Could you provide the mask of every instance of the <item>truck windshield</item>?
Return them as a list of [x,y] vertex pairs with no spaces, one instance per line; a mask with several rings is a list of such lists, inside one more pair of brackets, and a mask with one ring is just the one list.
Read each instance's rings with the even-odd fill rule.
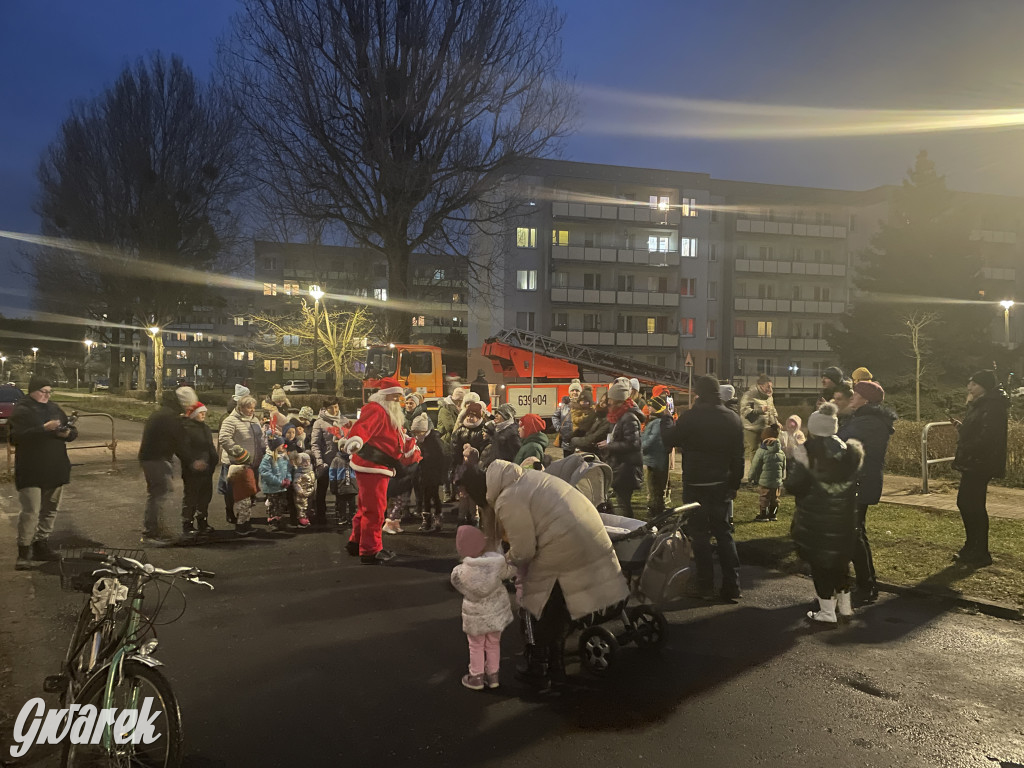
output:
[[375,349],[370,349],[367,354],[367,362],[365,374],[366,378],[381,378],[387,376],[394,376],[396,373],[397,363],[395,351],[389,348],[377,348]]

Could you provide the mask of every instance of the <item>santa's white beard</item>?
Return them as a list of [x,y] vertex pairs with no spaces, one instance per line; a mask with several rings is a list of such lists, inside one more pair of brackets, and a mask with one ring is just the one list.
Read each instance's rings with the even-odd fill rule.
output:
[[405,416],[404,403],[397,401],[388,401],[385,395],[375,394],[370,397],[371,402],[374,402],[382,406],[387,412],[391,422],[396,430],[400,430],[404,428],[405,422]]

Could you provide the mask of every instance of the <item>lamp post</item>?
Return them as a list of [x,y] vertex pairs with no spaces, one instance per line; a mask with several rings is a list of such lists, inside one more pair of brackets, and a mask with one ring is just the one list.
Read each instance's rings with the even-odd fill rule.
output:
[[318,363],[319,330],[318,319],[318,310],[319,302],[324,294],[319,285],[311,285],[309,289],[309,294],[314,300],[314,323],[313,346],[313,364],[311,392],[317,392],[317,383],[316,383]]
[[[153,356],[154,382],[156,386],[155,398],[157,402],[161,401],[163,385],[163,357],[161,329],[157,326],[150,326],[146,330],[153,343]],[[140,371],[140,388],[146,371]]]
[[92,346],[96,343],[92,340],[87,338],[82,341],[86,348],[86,353],[85,355],[84,366],[87,380],[88,378],[88,366],[90,359]]
[[1004,308],[1004,320],[1005,342],[1008,347],[1010,346],[1010,334],[1009,315],[1010,309],[1014,306],[1015,302],[1012,300],[1004,300],[1000,302],[1000,306]]
[[5,365],[7,358],[6,356],[0,356],[0,378],[4,377],[3,376]]
[[40,348],[36,347],[32,347],[31,350],[33,354],[33,376],[37,371],[37,354]]

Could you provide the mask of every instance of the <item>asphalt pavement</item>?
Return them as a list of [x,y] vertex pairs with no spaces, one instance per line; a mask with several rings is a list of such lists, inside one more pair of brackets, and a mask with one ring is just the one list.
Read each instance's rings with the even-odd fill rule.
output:
[[[744,595],[737,605],[682,601],[670,607],[668,643],[658,654],[623,647],[607,679],[589,678],[571,658],[572,686],[557,698],[539,698],[511,676],[521,645],[515,625],[503,637],[502,688],[474,693],[459,685],[468,659],[458,597],[447,584],[455,559],[453,525],[440,535],[406,533],[386,540],[402,556],[391,566],[366,567],[342,552],[344,537],[330,531],[236,539],[225,531],[221,543],[147,552],[151,561],[162,566],[193,564],[217,572],[215,592],[184,584],[187,608],[178,620],[159,628],[159,656],[179,698],[185,726],[186,768],[409,765],[422,766],[786,766],[1024,766],[1024,631],[1019,623],[962,611],[943,601],[887,595],[839,630],[814,631],[802,619],[812,596],[810,580],[751,567],[741,569]],[[40,693],[40,680],[57,669],[81,596],[60,591],[53,565],[30,572],[14,572],[15,502],[11,485],[0,485],[0,542],[0,725],[6,735],[21,704]],[[68,488],[54,544],[136,547],[144,484],[136,469],[108,475],[80,469]],[[56,765],[56,747],[39,747],[16,765]],[[160,620],[173,621],[185,606],[173,592]],[[223,510],[215,497],[210,520],[223,529]]]

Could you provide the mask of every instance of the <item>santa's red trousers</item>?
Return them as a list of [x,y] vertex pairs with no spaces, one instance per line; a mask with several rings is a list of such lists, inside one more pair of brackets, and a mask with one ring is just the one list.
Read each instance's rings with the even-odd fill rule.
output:
[[358,508],[352,522],[352,532],[349,540],[358,543],[360,555],[374,555],[382,549],[382,528],[387,506],[387,490],[390,477],[382,474],[361,472],[356,472],[358,495]]

